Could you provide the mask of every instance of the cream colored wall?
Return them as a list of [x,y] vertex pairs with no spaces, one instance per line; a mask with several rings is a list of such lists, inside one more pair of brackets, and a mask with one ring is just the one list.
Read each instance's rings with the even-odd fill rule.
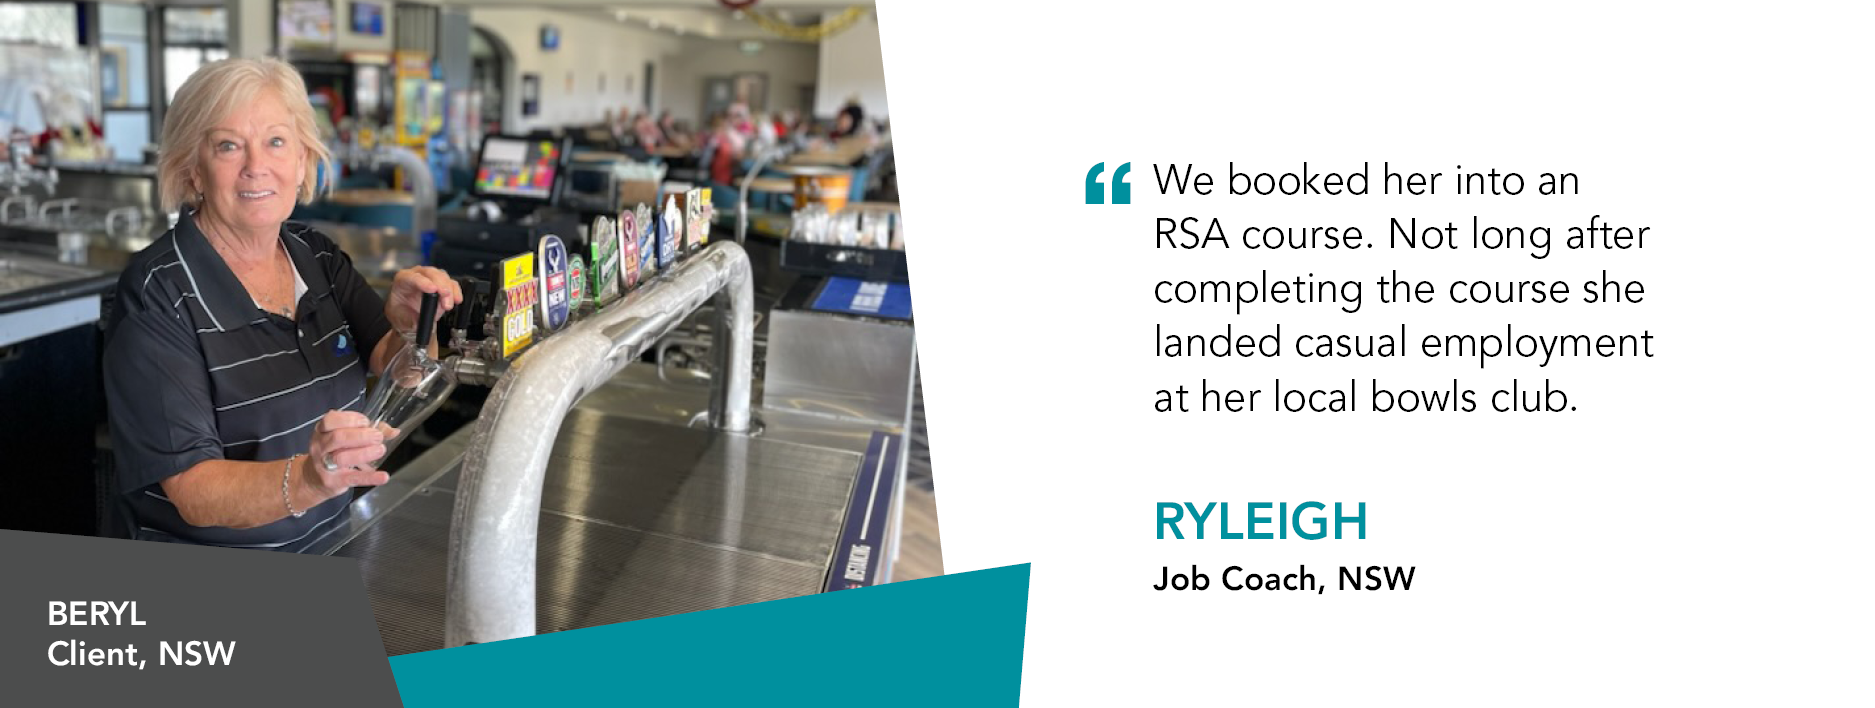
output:
[[[503,130],[520,133],[536,128],[601,122],[606,109],[641,111],[643,68],[647,61],[656,65],[657,83],[666,84],[668,58],[682,47],[681,37],[618,23],[596,15],[533,10],[471,9],[471,24],[488,30],[504,42],[514,58],[504,101]],[[541,91],[539,115],[521,117],[520,75],[531,72],[540,75]],[[558,27],[561,38],[558,50],[544,51],[540,45],[541,28],[548,23]],[[604,74],[604,93],[599,90],[599,75]],[[569,74],[573,82],[572,92],[566,88]]]
[[689,38],[684,41],[680,52],[671,58],[669,78],[660,92],[673,116],[700,124],[704,97],[704,82],[708,77],[753,73],[767,75],[768,109],[775,111],[786,109],[805,112],[813,107],[801,104],[800,87],[814,85],[817,80],[820,50],[816,45],[764,39],[761,50],[754,54],[743,53],[737,41]]
[[273,3],[261,0],[230,0],[227,5],[231,27],[230,49],[231,55],[252,58],[276,55],[273,45],[273,24],[274,18]]
[[[231,0],[225,4],[229,8],[233,33],[231,40],[233,55],[246,57],[278,56],[274,33],[274,3],[270,0]],[[363,51],[388,52],[394,50],[394,0],[381,0],[384,17],[384,34],[380,37],[355,34],[350,29],[349,2],[338,0],[334,3],[335,13],[335,27],[334,50],[339,53]]]
[[850,97],[858,96],[869,119],[888,115],[885,81],[877,16],[875,12],[840,33],[823,40],[820,48],[818,81],[815,114],[823,119],[836,115]]
[[[602,15],[525,9],[469,9],[471,23],[501,38],[513,56],[503,111],[503,123],[509,131],[600,122],[606,110],[644,110],[641,85],[645,63],[656,66],[654,108],[700,124],[705,78],[751,72],[768,75],[769,107],[773,110],[791,108],[830,117],[855,92],[864,98],[869,115],[884,115],[884,90],[876,21],[871,16],[819,46],[769,39],[756,55],[742,52],[737,41],[685,37],[609,20]],[[273,3],[268,0],[230,0],[236,55],[257,57],[273,53]],[[385,37],[367,37],[350,33],[347,5],[336,2],[338,27],[336,45],[338,52],[393,50],[393,2],[386,0]],[[520,75],[538,73],[541,85],[540,111],[536,116],[521,117]],[[559,27],[561,46],[553,52],[540,48],[540,28],[548,23]],[[817,84],[817,106],[800,106],[800,87]]]

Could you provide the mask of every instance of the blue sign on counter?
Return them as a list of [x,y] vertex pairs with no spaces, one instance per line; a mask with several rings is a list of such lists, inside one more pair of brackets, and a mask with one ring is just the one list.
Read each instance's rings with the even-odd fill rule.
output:
[[904,439],[898,435],[875,430],[869,443],[847,512],[845,524],[826,586],[828,592],[870,586],[878,582],[878,576],[885,561],[883,554],[890,552],[887,542],[888,521],[896,491],[897,475]]
[[836,277],[829,278],[813,301],[811,309],[834,313],[903,320],[911,320],[912,312],[909,286],[903,283],[869,282],[847,277]]
[[547,235],[542,237],[538,247],[539,261],[542,325],[549,332],[556,331],[565,326],[569,319],[571,310],[569,274],[570,266],[568,252],[563,243],[557,236]]

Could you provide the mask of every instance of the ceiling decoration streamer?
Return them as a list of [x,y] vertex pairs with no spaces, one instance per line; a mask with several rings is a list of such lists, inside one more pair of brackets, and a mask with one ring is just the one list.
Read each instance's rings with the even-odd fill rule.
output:
[[[816,42],[844,31],[869,14],[870,9],[862,6],[855,6],[825,17],[818,25],[798,26],[784,21],[773,13],[745,6],[740,12],[765,30],[787,40],[809,42]],[[733,0],[718,0],[727,6]],[[752,0],[746,5],[754,5]]]

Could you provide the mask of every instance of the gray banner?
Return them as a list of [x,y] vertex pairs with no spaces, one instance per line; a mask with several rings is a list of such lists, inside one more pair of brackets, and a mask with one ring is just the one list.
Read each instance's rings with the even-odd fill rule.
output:
[[0,530],[0,559],[4,559],[7,579],[0,583],[0,679],[5,703],[15,705],[140,705],[401,706],[355,560]]

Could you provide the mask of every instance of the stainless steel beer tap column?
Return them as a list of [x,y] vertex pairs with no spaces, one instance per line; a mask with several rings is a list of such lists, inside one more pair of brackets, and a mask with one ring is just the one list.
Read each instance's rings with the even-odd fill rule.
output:
[[[437,215],[437,196],[434,177],[427,162],[423,158],[407,148],[393,145],[379,145],[372,148],[362,148],[349,141],[338,142],[333,152],[335,161],[352,167],[365,166],[375,169],[385,164],[401,168],[411,187],[414,200],[412,222],[413,231],[418,236],[436,231]],[[392,135],[387,129],[379,135]]]
[[535,635],[537,551],[543,484],[555,439],[571,407],[657,343],[659,339],[705,303],[714,300],[724,325],[713,341],[725,363],[714,378],[710,421],[721,430],[742,434],[751,427],[750,404],[753,349],[753,284],[749,257],[738,244],[726,241],[713,244],[635,290],[632,296],[549,337],[516,359],[491,391],[464,456],[455,501],[449,546],[444,646],[451,647]]
[[788,153],[785,148],[775,147],[759,153],[741,183],[738,191],[737,220],[735,239],[738,244],[745,244],[749,218],[749,193],[754,180],[758,179],[769,164],[785,159]]

